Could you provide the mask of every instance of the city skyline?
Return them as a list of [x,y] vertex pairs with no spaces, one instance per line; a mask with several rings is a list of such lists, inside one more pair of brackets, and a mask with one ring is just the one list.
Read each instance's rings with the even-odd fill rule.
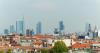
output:
[[0,0],[0,7],[1,5],[0,12],[0,33],[3,33],[3,31],[5,28],[9,28],[9,25],[13,25],[11,24],[15,25],[17,19],[19,19],[23,17],[24,15],[25,25],[26,23],[25,27],[27,28],[31,28],[35,29],[36,25],[37,22],[41,21],[43,24],[42,23],[43,27],[43,33],[54,33],[52,32],[54,28],[58,28],[59,27],[58,23],[59,24],[58,22],[63,20],[64,21],[65,29],[66,32],[72,32],[85,31],[85,23],[89,22],[89,23],[93,25],[93,26],[96,25],[98,26],[98,29],[100,29],[99,19],[100,15],[99,16],[100,12],[99,10],[100,8],[99,3],[100,1],[98,0],[83,0],[85,1],[81,0],[65,0],[61,1],[55,0],[56,1],[52,0],[25,0],[26,1],[16,0],[12,1],[12,0],[7,1],[5,0]]
[[100,22],[99,24],[100,16],[100,0],[0,0],[0,53],[99,53],[100,51]]
[[[11,33],[11,30],[15,30],[16,33],[18,32],[16,31],[17,30],[16,27],[17,25],[16,24],[19,21],[19,22],[24,22],[22,23],[23,25],[24,32],[23,33],[25,34],[26,31],[26,29],[33,29],[36,35],[37,34],[37,24],[40,23],[40,21],[37,22],[37,23],[33,24],[36,25],[36,26],[28,26],[28,25],[27,26],[25,20],[22,18],[21,19],[17,19],[14,24],[10,24],[10,25],[8,25],[9,27],[7,27],[3,29],[3,32],[1,34],[3,34],[5,29],[9,30],[9,33]],[[55,28],[52,28],[52,30],[51,30],[52,32],[48,32],[48,33],[51,33],[52,34],[52,33],[55,33],[53,32],[55,30],[55,28],[58,28],[59,30],[61,30],[60,28],[62,27],[60,25],[62,25],[63,29],[65,33],[70,33],[70,32],[86,32],[86,24],[88,24],[91,25],[92,27],[91,27],[91,30],[94,30],[95,25],[97,27],[99,25],[92,24],[88,22],[87,23],[84,23],[85,26],[83,26],[83,28],[82,28],[83,30],[80,29],[80,30],[77,31],[66,31],[66,27],[65,24],[63,20],[58,21],[58,23],[55,24],[56,25]],[[44,29],[47,29],[42,27],[43,27],[45,24],[43,25],[42,21],[41,24],[42,26],[41,26],[41,29],[43,29],[42,31],[40,31],[41,32],[41,34],[46,34],[47,32],[44,32]],[[12,26],[14,29],[11,29]],[[52,22],[51,24],[53,24]],[[34,27],[32,28],[32,27]],[[23,20],[22,19],[23,19]],[[24,23],[25,22],[25,23]],[[62,22],[62,23],[61,23]],[[30,23],[29,23],[30,24]],[[63,24],[63,25],[62,24]],[[39,27],[38,27],[39,28]],[[48,27],[47,27],[48,28]],[[60,28],[59,28],[60,27]],[[16,30],[15,29],[16,29]],[[99,30],[99,29],[98,29]],[[81,31],[80,30],[81,30]],[[14,32],[14,31],[13,32]]]
[[[26,24],[23,18],[22,19],[18,19],[15,24],[9,25],[9,28],[5,27],[7,28],[3,29],[3,33],[0,34],[10,34],[14,33],[21,34],[28,34],[30,30],[31,31],[34,31],[31,33],[30,31],[31,35],[32,33],[37,34],[48,34],[45,32],[43,33],[44,30],[41,29],[47,29],[42,27],[43,25],[41,21],[40,23],[40,21],[35,24],[36,25],[35,29],[31,28],[28,28],[32,26],[25,27]],[[69,32],[65,31],[65,25],[63,21],[59,21],[59,22],[55,24],[58,24],[58,28],[57,25],[55,29],[54,27],[51,34],[59,32],[66,33],[74,33],[74,32]],[[83,32],[81,33],[86,32],[84,33],[88,32],[92,32],[96,30],[97,32],[99,30],[96,24],[94,27],[94,25],[89,23],[85,23],[85,27],[84,28],[83,27],[84,31],[77,31],[79,32],[75,31],[75,34],[76,33]],[[51,33],[49,32],[48,32],[49,34]]]

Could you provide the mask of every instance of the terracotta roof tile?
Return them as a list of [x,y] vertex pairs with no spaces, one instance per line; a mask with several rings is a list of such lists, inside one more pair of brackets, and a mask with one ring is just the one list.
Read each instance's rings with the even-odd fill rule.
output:
[[33,44],[38,45],[42,44],[42,42],[38,41],[37,42],[33,42]]
[[77,43],[73,45],[72,44],[72,48],[90,48],[90,44],[86,43],[83,44]]

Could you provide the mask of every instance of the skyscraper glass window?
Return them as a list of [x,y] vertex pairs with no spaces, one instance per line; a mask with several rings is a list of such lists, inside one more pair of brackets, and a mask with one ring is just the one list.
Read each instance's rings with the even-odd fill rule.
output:
[[16,21],[16,32],[19,34],[24,34],[24,20],[23,19],[21,20]]
[[63,21],[60,21],[59,24],[59,30],[62,31],[64,30],[64,26]]
[[9,30],[8,29],[4,29],[4,34],[7,35],[9,34]]
[[91,32],[91,24],[87,23],[86,24],[86,32]]
[[10,33],[14,33],[15,31],[14,25],[10,25]]
[[41,24],[42,26],[41,22],[38,22],[36,26],[36,34],[41,34],[42,30],[41,28],[42,28]]

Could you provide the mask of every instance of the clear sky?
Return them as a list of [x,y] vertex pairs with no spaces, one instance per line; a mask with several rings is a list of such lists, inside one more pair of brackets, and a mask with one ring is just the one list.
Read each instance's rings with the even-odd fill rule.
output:
[[15,24],[16,20],[22,18],[24,16],[26,27],[27,28],[33,28],[35,31],[36,23],[40,21],[41,21],[43,26],[43,32],[49,33],[50,31],[50,33],[54,31],[51,31],[54,29],[52,28],[58,27],[58,22],[61,20],[63,20],[65,25],[66,32],[84,31],[85,27],[85,23],[89,22],[90,23],[94,25],[95,25],[99,26],[97,27],[100,28],[100,0],[0,0],[0,31],[3,32],[3,29],[8,28],[9,28],[9,25],[14,24]]

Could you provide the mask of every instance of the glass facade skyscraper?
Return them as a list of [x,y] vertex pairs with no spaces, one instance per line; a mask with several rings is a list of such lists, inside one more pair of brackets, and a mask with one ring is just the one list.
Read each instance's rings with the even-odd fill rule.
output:
[[9,30],[8,29],[4,29],[4,34],[7,35],[9,34]]
[[59,34],[59,32],[58,28],[55,28],[54,30],[54,34]]
[[24,34],[24,19],[16,21],[16,33],[20,34]]
[[15,28],[14,25],[10,25],[10,33],[14,33],[15,32]]
[[91,24],[87,23],[86,24],[86,32],[91,32],[92,31],[91,28]]
[[63,21],[60,21],[59,24],[59,29],[60,33],[62,31],[64,31],[64,26]]
[[33,29],[26,29],[26,34],[27,36],[31,36],[35,34],[32,33],[34,32]]
[[98,30],[97,26],[95,26],[93,32],[93,37],[96,38],[98,37]]
[[93,34],[91,28],[91,24],[87,23],[86,24],[86,31],[85,31],[87,35],[87,36],[91,36],[91,38]]
[[40,22],[38,22],[36,26],[36,34],[41,34],[42,32],[42,23]]

